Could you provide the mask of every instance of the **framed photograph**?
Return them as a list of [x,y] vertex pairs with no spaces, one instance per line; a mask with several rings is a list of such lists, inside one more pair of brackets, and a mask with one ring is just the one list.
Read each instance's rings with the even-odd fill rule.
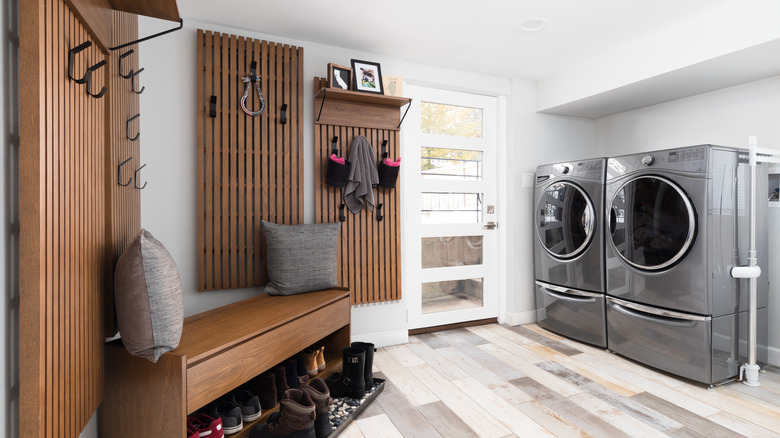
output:
[[352,89],[351,82],[352,84],[352,68],[342,66],[332,63],[328,63],[328,86],[331,88],[336,88],[348,90]]
[[382,75],[379,63],[352,59],[351,64],[353,72],[353,89],[356,91],[366,92],[378,94],[384,94],[384,90],[382,84]]

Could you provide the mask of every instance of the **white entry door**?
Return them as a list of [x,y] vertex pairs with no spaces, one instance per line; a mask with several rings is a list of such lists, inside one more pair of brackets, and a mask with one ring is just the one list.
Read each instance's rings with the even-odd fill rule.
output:
[[406,204],[404,251],[405,292],[407,297],[408,325],[410,329],[436,326],[496,317],[498,313],[498,231],[495,227],[497,192],[497,98],[421,87],[408,86],[405,94],[413,99],[404,127],[404,197]]

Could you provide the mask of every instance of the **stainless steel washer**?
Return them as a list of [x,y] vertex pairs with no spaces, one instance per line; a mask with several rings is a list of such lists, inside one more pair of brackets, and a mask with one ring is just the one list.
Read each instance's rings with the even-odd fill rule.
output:
[[[730,267],[747,262],[747,166],[736,149],[706,145],[689,147],[609,158],[607,162],[606,191],[606,280],[608,345],[611,350],[647,364],[694,380],[711,384],[735,375],[745,349],[747,312],[747,281],[730,278]],[[758,241],[764,242],[759,249],[759,260],[766,270],[766,214],[766,202],[759,204]],[[768,296],[767,275],[763,274],[759,280],[759,308],[766,308]],[[766,177],[764,172],[763,187],[757,193],[765,193]],[[764,320],[763,345],[766,346],[766,326]],[[764,346],[763,361],[767,353]]]
[[602,347],[606,346],[605,306],[604,297],[605,286],[603,234],[603,227],[605,159],[600,158],[538,166],[536,174],[535,197],[536,202],[534,251],[535,261],[535,290],[537,321],[540,326],[565,336]]

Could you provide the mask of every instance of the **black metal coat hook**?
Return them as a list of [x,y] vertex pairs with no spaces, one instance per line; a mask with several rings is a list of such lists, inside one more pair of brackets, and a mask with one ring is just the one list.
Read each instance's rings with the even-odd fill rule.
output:
[[87,70],[86,77],[86,85],[87,93],[91,96],[97,98],[101,98],[105,94],[106,88],[104,85],[101,90],[97,93],[93,93],[91,90],[92,78],[92,73],[105,65],[107,61],[103,60],[98,63],[92,66]]
[[68,65],[68,72],[69,78],[78,84],[83,84],[87,82],[89,75],[89,70],[86,71],[84,75],[80,78],[76,78],[73,76],[74,72],[74,63],[75,55],[80,52],[88,48],[92,45],[91,41],[87,41],[69,50]]
[[140,190],[145,188],[148,182],[149,181],[144,182],[143,186],[139,187],[138,184],[138,173],[147,165],[145,164],[144,164],[135,171],[135,188]]
[[338,136],[334,136],[332,139],[331,146],[331,153],[337,155],[338,157]]
[[382,209],[383,205],[382,203],[381,203],[377,205],[376,210],[376,220],[378,221],[382,221],[383,219]]
[[280,120],[279,120],[281,124],[286,124],[287,122],[287,111],[288,105],[285,103],[281,105],[280,118]]
[[211,118],[215,118],[217,114],[217,96],[211,94],[210,98],[209,115]]
[[127,186],[132,182],[133,178],[134,177],[130,177],[130,178],[126,183],[122,183],[122,167],[130,161],[132,160],[132,156],[119,164],[118,169],[118,184],[121,186]]
[[341,203],[339,207],[339,220],[340,222],[344,222],[346,219],[344,212],[345,204]]
[[139,90],[136,89],[137,83],[137,77],[143,70],[144,72],[144,68],[141,68],[137,71],[132,73],[131,78],[131,87],[133,92],[137,94],[141,94],[145,89],[145,85]]
[[140,117],[140,114],[136,114],[136,115],[127,120],[126,127],[126,138],[132,141],[137,141],[140,135],[140,131],[133,137],[130,136],[130,126],[132,122]]
[[131,68],[127,74],[122,74],[123,68],[123,59],[134,53],[134,52],[133,48],[124,53],[119,56],[118,64],[119,62],[118,72],[121,77],[126,79],[130,79],[133,75],[134,72],[132,68]]
[[383,140],[381,147],[381,158],[383,159],[388,157],[387,147],[388,141],[387,139]]

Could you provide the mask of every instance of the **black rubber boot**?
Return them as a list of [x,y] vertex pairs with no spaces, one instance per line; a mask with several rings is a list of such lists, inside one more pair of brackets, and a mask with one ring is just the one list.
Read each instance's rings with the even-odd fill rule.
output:
[[298,389],[298,380],[297,365],[297,361],[293,359],[288,359],[285,363],[285,374],[287,382],[289,388]]
[[275,377],[275,381],[277,397],[279,399],[281,399],[281,395],[285,393],[285,391],[290,388],[287,383],[286,374],[286,370],[284,365],[280,365],[272,369],[272,371]]
[[274,408],[277,402],[276,379],[274,374],[270,372],[266,372],[255,378],[246,385],[248,389],[259,397],[262,410],[269,410]]
[[376,351],[374,343],[358,342],[352,342],[351,346],[364,349],[365,353],[365,360],[364,377],[366,392],[370,392],[373,388],[374,383],[373,380],[373,371],[372,373],[374,351]]
[[342,372],[333,378],[326,381],[331,397],[341,397],[362,398],[366,393],[364,376],[365,358],[365,349],[357,347],[345,347],[342,351],[343,356],[342,363]]

